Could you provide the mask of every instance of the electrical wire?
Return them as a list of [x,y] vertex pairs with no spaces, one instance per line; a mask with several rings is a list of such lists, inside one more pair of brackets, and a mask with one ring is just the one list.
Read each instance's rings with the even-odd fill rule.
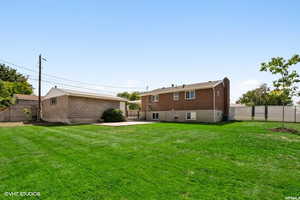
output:
[[[80,84],[85,85],[87,85],[99,87],[112,88],[129,89],[133,90],[134,89],[139,90],[143,90],[146,88],[142,87],[132,87],[118,86],[106,85],[102,85],[90,83],[80,81],[76,80],[66,79],[68,78],[60,77],[58,76],[45,73],[42,73],[42,75],[57,79],[58,80],[71,82]],[[0,59],[0,61],[9,65],[11,65],[18,68],[32,72],[38,73],[38,71],[36,70],[31,69],[27,67],[15,64],[11,62],[7,61],[3,59]]]

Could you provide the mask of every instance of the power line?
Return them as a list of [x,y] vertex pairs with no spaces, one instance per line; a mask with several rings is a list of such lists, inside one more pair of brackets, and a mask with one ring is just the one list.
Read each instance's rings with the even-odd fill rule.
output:
[[[53,84],[54,84],[70,87],[75,88],[79,88],[87,90],[101,92],[115,94],[114,92],[103,90],[93,89],[80,86],[68,84],[58,82],[46,80],[42,80],[42,82],[48,83],[52,85]],[[28,79],[30,80],[37,81],[40,79],[34,78],[29,77]]]
[[[81,85],[75,84],[71,84],[63,82],[58,81],[56,80],[52,80],[48,78],[42,78],[42,80],[41,81],[46,83],[54,85],[65,86],[75,88],[80,88],[88,90],[102,92],[115,94],[115,93],[123,91],[120,89],[110,90],[106,89],[102,89],[95,87],[84,87]],[[30,74],[26,73],[24,73],[28,78],[30,80],[34,81],[38,81],[38,79],[37,75]]]
[[[146,88],[142,87],[132,87],[118,86],[106,85],[102,85],[90,83],[74,80],[73,80],[58,76],[45,73],[42,73],[42,75],[54,78],[59,80],[63,80],[65,81],[77,83],[87,85],[101,87],[111,88],[130,89],[136,89],[143,90]],[[5,63],[16,67],[22,69],[33,72],[38,73],[37,71],[24,66],[21,66],[5,60],[1,59],[0,60],[0,61]]]
[[[98,91],[102,92],[114,94],[117,92],[121,92],[119,91],[112,92],[111,90],[104,90],[93,88],[82,87],[82,86],[71,84],[60,82],[58,82],[53,80],[45,79],[47,80],[43,79],[40,81],[51,84],[55,84],[59,85],[64,86],[75,88],[81,88],[86,90],[95,91],[100,92]],[[28,77],[29,81],[30,80],[38,81],[39,80],[37,76],[37,75],[30,73],[25,72],[24,74],[23,72],[24,75]]]

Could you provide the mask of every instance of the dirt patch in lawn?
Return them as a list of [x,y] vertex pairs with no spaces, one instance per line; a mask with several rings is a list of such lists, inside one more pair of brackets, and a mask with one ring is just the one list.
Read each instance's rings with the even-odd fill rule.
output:
[[298,135],[300,135],[299,131],[291,128],[278,127],[280,128],[274,128],[270,129],[271,131],[276,132],[283,132],[290,133]]

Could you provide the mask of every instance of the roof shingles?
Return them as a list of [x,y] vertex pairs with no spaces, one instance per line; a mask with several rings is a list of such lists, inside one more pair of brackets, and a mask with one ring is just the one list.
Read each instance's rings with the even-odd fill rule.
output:
[[222,80],[219,80],[215,81],[211,81],[199,83],[183,85],[179,86],[169,87],[165,88],[161,88],[146,92],[142,93],[141,96],[153,95],[167,93],[177,92],[182,91],[198,89],[203,89],[212,88],[216,86],[217,85],[222,82]]

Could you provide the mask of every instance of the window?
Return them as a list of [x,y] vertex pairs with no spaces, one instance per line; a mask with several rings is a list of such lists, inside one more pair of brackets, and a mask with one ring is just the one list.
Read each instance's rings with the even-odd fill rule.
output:
[[186,91],[185,94],[185,98],[186,100],[190,100],[195,99],[196,95],[195,97],[195,90],[191,90],[193,91]]
[[175,92],[174,94],[173,92],[173,99],[174,101],[178,101],[179,99],[179,92]]
[[218,90],[217,89],[216,96],[220,96],[220,91]]
[[186,120],[196,120],[196,112],[187,112],[186,115]]
[[159,113],[152,113],[152,119],[155,120],[159,120]]
[[159,95],[152,95],[151,98],[151,102],[158,102],[159,100]]
[[50,101],[50,105],[54,105],[57,104],[57,98],[51,98]]

